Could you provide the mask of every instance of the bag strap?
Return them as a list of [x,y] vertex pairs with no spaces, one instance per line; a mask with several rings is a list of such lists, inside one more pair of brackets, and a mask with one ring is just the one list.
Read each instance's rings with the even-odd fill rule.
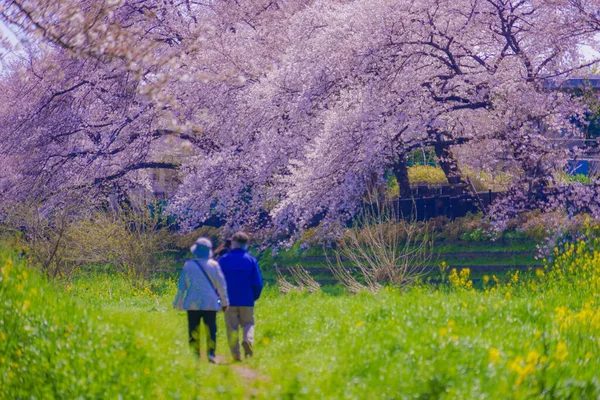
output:
[[195,260],[191,260],[196,263],[207,279],[212,288],[217,296],[217,297],[220,301],[220,296],[212,280],[209,276],[205,270],[199,262]]

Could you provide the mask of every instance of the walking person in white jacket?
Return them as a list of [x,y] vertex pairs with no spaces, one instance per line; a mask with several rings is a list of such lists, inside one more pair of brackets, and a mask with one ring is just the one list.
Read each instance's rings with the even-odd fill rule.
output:
[[190,345],[195,354],[199,356],[200,352],[200,345],[199,341],[201,320],[203,320],[207,336],[207,352],[209,362],[215,363],[216,338],[217,332],[216,315],[219,310],[225,311],[229,304],[226,285],[224,278],[218,263],[212,259],[212,244],[209,239],[200,237],[190,249],[195,257],[185,262],[179,282],[178,289],[173,305],[177,310],[187,310],[189,339]]

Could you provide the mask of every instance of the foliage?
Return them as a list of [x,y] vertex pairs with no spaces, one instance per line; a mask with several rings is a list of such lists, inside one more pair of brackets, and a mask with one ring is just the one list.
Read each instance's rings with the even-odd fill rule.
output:
[[199,237],[206,237],[211,239],[214,248],[218,247],[223,239],[221,229],[211,226],[203,226],[190,232],[185,232],[181,233],[174,238],[174,244],[176,248],[183,252],[188,252],[190,247],[192,246]]
[[514,178],[508,174],[501,171],[495,171],[489,172],[483,169],[464,167],[464,172],[466,176],[468,176],[477,191],[486,191],[490,190],[495,191],[505,191],[510,187]]
[[[14,261],[2,263],[0,289],[2,299],[12,305],[0,309],[0,345],[7,349],[0,356],[0,396],[9,398],[28,397],[107,397],[195,398],[209,396],[224,398],[254,397],[259,398],[368,398],[377,397],[412,398],[456,398],[525,399],[534,397],[573,398],[597,398],[600,394],[596,373],[600,367],[600,355],[597,349],[600,327],[598,293],[600,249],[599,230],[590,225],[583,240],[556,249],[555,261],[529,275],[515,272],[505,276],[488,276],[481,290],[474,289],[468,271],[447,267],[449,286],[418,286],[402,291],[388,287],[375,294],[339,295],[296,293],[282,297],[269,287],[256,305],[257,321],[255,356],[242,365],[257,376],[242,382],[235,367],[194,361],[185,346],[185,322],[181,314],[169,310],[175,285],[171,281],[162,292],[142,291],[118,277],[95,275],[74,279],[58,292]],[[219,316],[218,354],[227,354],[222,320]],[[79,304],[64,297],[71,295]]]
[[[569,288],[573,288],[580,295],[594,296],[600,288],[600,225],[588,219],[583,224],[583,228],[578,236],[571,241],[566,242],[554,247],[552,267],[547,279],[557,281]],[[578,288],[583,282],[585,286]],[[596,303],[594,302],[587,307],[592,306]]]
[[[217,213],[233,227],[265,224],[265,208],[270,212],[273,234],[306,228],[316,215],[341,225],[351,217],[370,185],[383,183],[385,171],[399,170],[414,149],[431,149],[452,181],[463,177],[457,165],[470,165],[475,158],[487,160],[490,170],[518,171],[510,183],[516,192],[501,209],[531,204],[530,196],[518,197],[523,190],[549,186],[554,173],[579,152],[575,148],[551,146],[551,138],[577,139],[584,134],[570,121],[583,119],[589,107],[566,92],[546,90],[560,85],[563,78],[600,63],[581,59],[578,47],[598,44],[597,1],[527,0],[516,3],[492,0],[454,1],[449,0],[255,1],[196,2],[68,0],[60,1],[25,0],[4,2],[0,18],[28,44],[8,65],[0,83],[1,203],[21,202],[29,195],[49,203],[70,190],[92,194],[89,198],[101,201],[114,192],[153,191],[152,169],[175,170],[181,183],[171,205],[187,229],[198,225]],[[578,207],[596,202],[588,197]]]
[[[426,224],[420,225],[413,221],[407,222],[399,219],[397,205],[393,202],[383,202],[376,196],[370,196],[371,204],[363,206],[352,227],[346,229],[335,250],[335,263],[328,261],[329,268],[336,278],[351,292],[363,291],[378,292],[384,283],[400,287],[413,284],[422,274],[425,267],[432,257],[433,243]],[[360,281],[354,277],[352,271],[348,270],[341,260],[346,260],[360,275]]]
[[[513,178],[510,176],[501,172],[490,173],[485,171],[467,167],[463,167],[465,176],[469,178],[478,192],[490,190],[495,191],[504,191],[509,187]],[[447,177],[439,166],[431,165],[413,165],[408,168],[409,182],[413,185],[425,184],[429,185],[446,184],[448,183]],[[399,188],[395,176],[388,176],[386,189],[389,197],[399,197]]]
[[[5,235],[16,240],[14,244],[28,260],[46,276],[52,278],[73,278],[82,267],[90,268],[99,268],[104,265],[110,265],[117,272],[137,283],[150,279],[151,272],[171,265],[175,251],[182,251],[177,245],[194,242],[198,236],[179,235],[171,229],[172,223],[157,203],[136,206],[125,204],[101,207],[95,207],[87,203],[79,203],[69,202],[67,206],[55,207],[51,212],[35,207],[15,207],[10,210],[2,228]],[[198,230],[193,235],[218,233],[214,228]],[[189,244],[182,249],[188,253]]]
[[593,183],[593,179],[588,176],[589,175],[583,174],[574,174],[561,173],[559,179],[560,179],[568,183],[572,183],[591,184]]
[[408,171],[410,183],[415,185],[422,184],[441,184],[448,183],[447,179],[444,173],[441,168],[429,165],[415,165],[408,168]]
[[437,165],[435,153],[434,149],[431,147],[427,147],[425,148],[415,149],[409,152],[407,156],[407,163],[409,166],[420,165],[424,165],[435,166]]
[[77,221],[69,230],[69,244],[78,262],[90,264],[103,264],[107,263],[113,265],[122,273],[135,282],[150,278],[151,268],[160,268],[162,260],[160,255],[172,249],[172,236],[170,232],[166,214],[161,213],[150,207],[137,207],[126,205],[120,205],[107,210],[97,209],[92,212],[89,218]]
[[34,266],[47,276],[53,278],[63,278],[72,276],[82,264],[70,240],[73,236],[71,230],[75,222],[83,217],[82,213],[85,203],[79,203],[76,198],[70,201],[55,205],[50,209],[44,207],[39,202],[31,201],[21,204],[16,204],[8,209],[2,229],[9,237],[13,237],[19,241],[18,246],[22,254],[27,256]]
[[281,293],[286,294],[292,292],[304,292],[313,293],[318,291],[321,289],[321,285],[317,282],[305,268],[299,264],[294,267],[288,268],[294,283],[290,283],[284,276],[279,268],[276,265],[275,268],[277,275],[276,283]]
[[494,237],[488,232],[490,231],[483,228],[476,228],[470,232],[466,232],[464,233],[459,237],[463,240],[468,241],[473,241],[477,242],[484,241],[488,241]]
[[[0,345],[3,349],[0,355],[0,398],[146,398],[169,399],[183,395],[195,398],[202,396],[240,396],[243,389],[240,380],[225,371],[209,367],[198,368],[197,362],[188,354],[186,333],[183,328],[181,318],[166,318],[164,313],[155,313],[153,318],[123,310],[119,313],[102,312],[93,306],[119,300],[124,292],[108,297],[98,286],[101,282],[95,280],[85,292],[88,299],[93,298],[94,302],[77,304],[67,296],[69,292],[59,292],[4,251],[0,271],[0,297],[4,303],[0,310]],[[115,280],[111,278],[110,285],[114,285]]]
[[559,234],[560,232],[564,232],[566,228],[572,221],[566,213],[561,211],[556,211],[552,213],[544,213],[538,210],[522,214],[521,218],[516,223],[516,229],[521,229],[527,237],[536,241],[541,242]]
[[586,239],[588,230],[593,229],[597,229],[598,223],[587,214],[580,214],[572,216],[563,211],[558,211],[553,213],[543,213],[534,212],[528,215],[531,217],[523,224],[523,231],[530,237],[536,234],[539,238],[537,247],[538,251],[538,258],[546,258],[552,260],[555,256],[555,249],[573,243]]
[[390,174],[387,175],[386,184],[386,188],[385,192],[386,198],[393,199],[391,198],[396,198],[400,196],[400,189],[396,177]]
[[429,225],[438,240],[457,240],[478,241],[490,239],[489,224],[483,216],[479,214],[468,214],[464,217],[451,220],[444,216],[434,218],[429,221]]

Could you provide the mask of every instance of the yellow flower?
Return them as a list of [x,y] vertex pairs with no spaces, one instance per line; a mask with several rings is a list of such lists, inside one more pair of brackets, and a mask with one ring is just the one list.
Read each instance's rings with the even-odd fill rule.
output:
[[499,350],[495,348],[490,348],[488,353],[489,361],[492,363],[497,364],[501,359],[501,355]]
[[519,279],[519,271],[517,270],[511,277],[511,281],[515,283],[518,283]]
[[567,358],[568,352],[567,347],[565,343],[562,342],[557,345],[555,355],[555,359],[559,361],[563,361]]
[[567,308],[563,306],[559,307],[556,307],[555,310],[556,316],[559,320],[564,318],[567,312]]
[[264,345],[268,345],[270,342],[270,338],[265,336],[261,341],[262,344]]
[[526,363],[531,364],[537,364],[540,358],[540,356],[538,352],[534,350],[533,350],[529,352],[526,358]]
[[523,371],[522,375],[530,375],[534,373],[535,371],[535,365],[531,364],[526,364],[523,370]]
[[24,312],[29,308],[31,304],[30,300],[26,299],[23,304],[22,309],[23,313]]
[[510,368],[508,369],[514,372],[518,372],[521,371],[522,367],[522,365],[521,365],[524,361],[524,359],[523,358],[519,356],[509,363],[508,367]]
[[439,335],[443,337],[447,335],[448,333],[448,329],[444,327],[439,329]]
[[6,277],[8,276],[12,266],[12,263],[8,259],[5,264],[2,268],[2,274]]
[[4,332],[0,332],[0,339],[4,341],[7,338]]
[[364,321],[360,321],[358,322],[357,322],[356,326],[359,327],[361,327],[364,323]]
[[543,269],[539,268],[538,267],[535,271],[536,276],[539,277],[543,277],[545,274]]

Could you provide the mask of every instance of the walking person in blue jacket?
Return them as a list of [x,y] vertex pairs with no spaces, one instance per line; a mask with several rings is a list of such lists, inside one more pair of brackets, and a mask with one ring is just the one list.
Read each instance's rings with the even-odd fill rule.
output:
[[219,259],[219,264],[225,278],[229,300],[229,306],[225,313],[225,319],[229,344],[233,358],[237,361],[242,361],[239,340],[239,328],[243,331],[242,348],[243,346],[245,358],[253,356],[254,326],[254,303],[260,296],[263,286],[261,273],[256,259],[245,249],[250,238],[245,232],[236,232],[232,238],[232,250]]
[[207,352],[209,362],[215,363],[216,338],[217,332],[216,315],[219,310],[225,311],[229,303],[225,280],[217,262],[211,258],[212,252],[212,242],[206,238],[199,238],[190,250],[195,257],[185,262],[179,282],[178,289],[173,305],[177,310],[186,310],[188,319],[188,329],[190,346],[195,354],[199,356],[200,346],[199,341],[201,320],[203,320],[207,337]]

